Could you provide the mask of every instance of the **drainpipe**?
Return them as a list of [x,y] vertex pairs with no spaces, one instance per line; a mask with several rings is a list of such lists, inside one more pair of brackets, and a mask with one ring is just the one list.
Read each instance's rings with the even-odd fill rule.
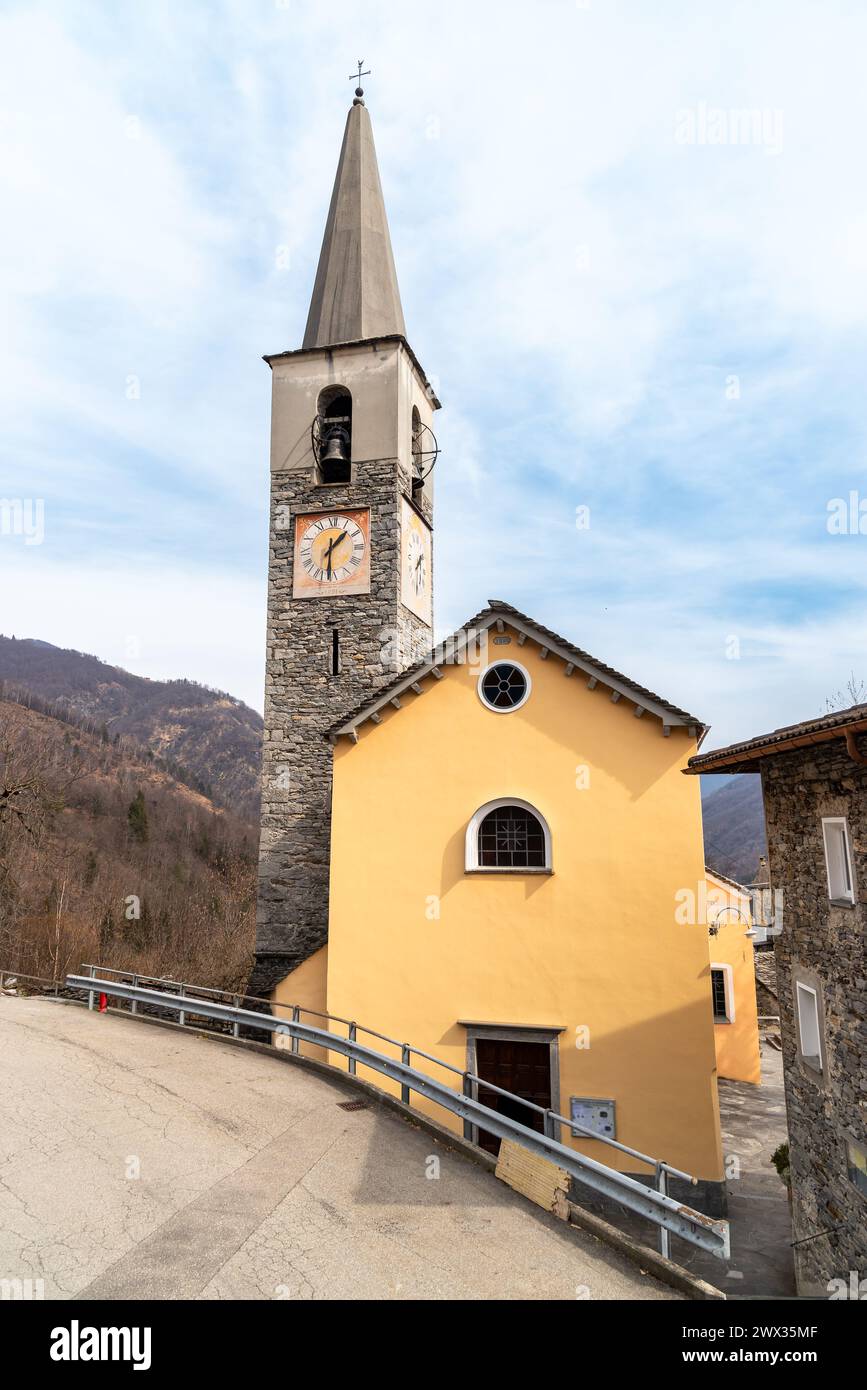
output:
[[845,739],[847,751],[852,760],[861,765],[867,765],[867,755],[860,751],[857,745],[855,729],[850,727],[845,730]]

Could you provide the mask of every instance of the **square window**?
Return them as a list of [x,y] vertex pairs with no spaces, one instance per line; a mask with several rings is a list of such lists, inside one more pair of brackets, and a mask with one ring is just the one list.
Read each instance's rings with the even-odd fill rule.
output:
[[846,818],[823,818],[822,822],[829,900],[850,903],[854,902],[854,891],[851,856]]
[[823,1067],[819,1020],[818,997],[815,989],[801,982],[796,983],[796,993],[800,1049],[803,1060],[809,1065],[821,1071]]

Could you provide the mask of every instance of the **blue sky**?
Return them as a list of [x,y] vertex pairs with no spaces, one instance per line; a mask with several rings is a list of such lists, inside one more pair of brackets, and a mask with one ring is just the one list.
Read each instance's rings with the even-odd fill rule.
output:
[[[357,55],[374,71],[366,81],[410,341],[445,401],[438,418],[436,605],[438,630],[451,630],[493,596],[506,599],[713,725],[709,746],[818,712],[853,670],[867,679],[867,535],[828,533],[828,502],[855,490],[866,499],[864,358],[867,335],[867,190],[862,176],[867,8],[858,3],[655,3],[579,0],[424,5],[256,0],[0,5],[0,271],[5,309],[0,382],[4,423],[0,497],[45,500],[44,543],[0,534],[0,631],[77,647],[149,676],[191,676],[262,706],[269,382],[262,354],[300,345]],[[576,507],[590,507],[590,527],[576,528]]]

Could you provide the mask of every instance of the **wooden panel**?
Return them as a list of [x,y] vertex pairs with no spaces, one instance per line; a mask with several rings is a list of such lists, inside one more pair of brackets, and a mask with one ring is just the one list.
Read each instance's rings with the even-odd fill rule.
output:
[[502,1140],[495,1174],[498,1178],[536,1204],[564,1219],[568,1218],[568,1193],[570,1180],[567,1172],[545,1158],[530,1153],[518,1144],[508,1140]]

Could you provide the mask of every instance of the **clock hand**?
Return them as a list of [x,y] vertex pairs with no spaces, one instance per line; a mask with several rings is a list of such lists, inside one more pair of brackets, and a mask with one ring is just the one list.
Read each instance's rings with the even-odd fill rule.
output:
[[330,579],[332,571],[332,560],[333,554],[339,544],[346,539],[346,532],[341,532],[338,536],[332,539],[329,543],[326,552],[326,573]]

